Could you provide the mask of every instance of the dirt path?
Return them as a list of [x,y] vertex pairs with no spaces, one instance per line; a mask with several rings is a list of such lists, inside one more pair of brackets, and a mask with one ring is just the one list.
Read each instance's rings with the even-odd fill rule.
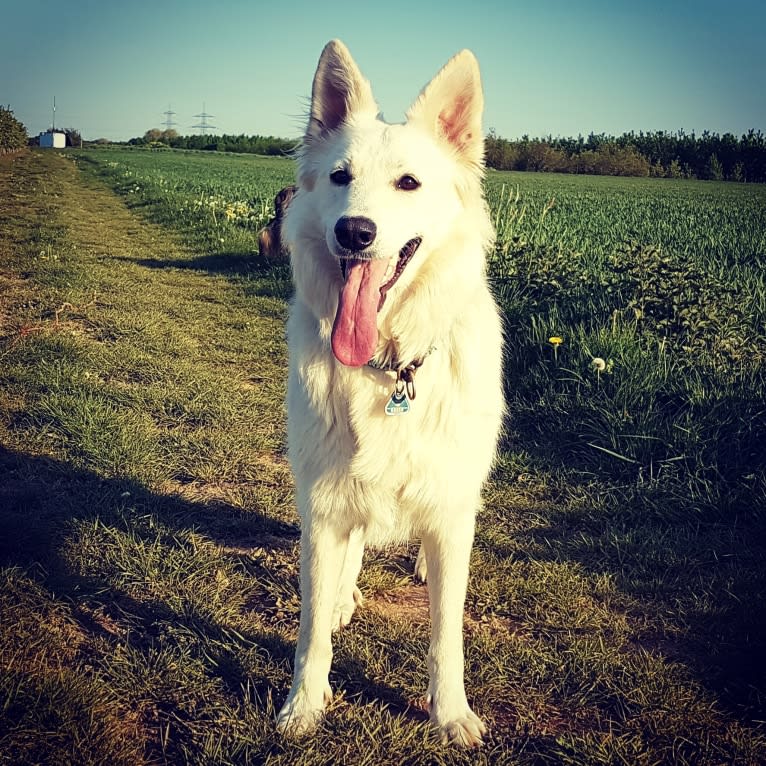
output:
[[[80,267],[90,272],[89,287],[105,297],[118,298],[119,286],[128,276],[141,284],[151,283],[167,290],[171,300],[174,291],[188,289],[205,280],[205,276],[191,271],[183,274],[149,273],[135,261],[160,255],[164,258],[187,258],[192,256],[171,234],[159,227],[139,219],[127,209],[123,201],[106,188],[84,180],[72,160],[58,154],[27,153],[22,155],[4,158],[0,164],[0,214],[3,236],[0,240],[0,274],[8,284],[0,301],[8,312],[14,301],[9,286],[15,293],[43,260],[53,267],[57,260],[63,268],[76,258]],[[70,288],[68,299],[76,305],[80,285],[64,284]],[[56,268],[48,268],[48,276],[55,275]]]
[[[182,422],[206,443],[188,447],[187,465],[164,470],[135,465],[135,471],[196,498],[231,497],[231,483],[248,482],[256,472],[281,486],[290,484],[285,462],[281,455],[285,368],[283,302],[259,295],[245,278],[208,268],[204,255],[183,244],[177,234],[150,222],[126,206],[125,200],[78,168],[73,159],[56,153],[31,153],[17,159],[0,173],[0,206],[3,234],[0,241],[0,333],[7,347],[26,341],[30,335],[80,338],[76,364],[90,367],[81,373],[100,382],[97,394],[129,399],[138,420],[143,413],[163,436]],[[224,429],[214,427],[217,416],[227,421]]]

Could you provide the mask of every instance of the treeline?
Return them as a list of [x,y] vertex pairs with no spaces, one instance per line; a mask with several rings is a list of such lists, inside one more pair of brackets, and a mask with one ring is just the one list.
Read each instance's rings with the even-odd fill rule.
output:
[[[751,130],[739,138],[732,134],[669,132],[626,133],[618,137],[591,133],[588,137],[566,138],[530,138],[526,136],[516,140],[502,139],[491,130],[485,140],[487,165],[493,169],[626,176],[644,176],[756,182],[766,182],[766,136],[760,131]],[[198,135],[180,136],[173,130],[151,129],[139,138],[132,138],[128,144],[140,146],[278,155],[290,154],[295,148],[297,141],[270,136],[225,135]]]
[[27,146],[27,134],[25,126],[15,117],[10,107],[4,107],[0,105],[0,153],[14,152]]
[[146,132],[143,137],[131,139],[128,143],[135,146],[147,146],[158,148],[165,146],[170,148],[259,154],[264,155],[283,155],[291,152],[295,149],[296,141],[268,136],[227,135],[196,135],[182,136],[172,129],[163,131],[153,129]]
[[721,135],[705,131],[699,136],[681,131],[676,133],[661,131],[645,133],[626,133],[619,137],[591,133],[587,138],[531,138],[527,136],[512,141],[499,137],[491,130],[486,139],[487,166],[501,170],[511,170],[611,175],[646,176],[758,182],[766,182],[766,136],[760,131],[751,130],[740,138],[728,133]]

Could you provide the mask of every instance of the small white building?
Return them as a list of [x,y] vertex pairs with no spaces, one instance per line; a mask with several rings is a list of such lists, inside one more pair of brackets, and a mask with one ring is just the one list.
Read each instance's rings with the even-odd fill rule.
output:
[[46,132],[40,134],[39,140],[40,144],[40,147],[55,148],[66,148],[66,134],[61,132]]

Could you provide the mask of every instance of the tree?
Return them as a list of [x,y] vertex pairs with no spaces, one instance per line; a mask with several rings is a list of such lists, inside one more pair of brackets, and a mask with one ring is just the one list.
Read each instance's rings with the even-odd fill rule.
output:
[[13,113],[9,106],[5,107],[0,106],[0,153],[15,151],[25,147],[28,140],[26,129],[24,125],[14,117]]
[[66,146],[71,147],[77,147],[79,148],[82,144],[82,140],[81,135],[79,130],[72,128],[67,128],[62,130],[66,136]]
[[722,180],[724,176],[723,167],[715,152],[710,156],[706,164],[704,177],[708,180]]
[[737,162],[734,166],[730,175],[729,180],[737,182],[743,182],[746,180],[745,175],[745,171],[743,162]]
[[157,128],[153,128],[146,131],[143,137],[143,142],[148,144],[154,142],[162,140],[162,132]]
[[673,159],[668,167],[666,175],[670,178],[683,178],[683,172],[680,164],[677,159]]

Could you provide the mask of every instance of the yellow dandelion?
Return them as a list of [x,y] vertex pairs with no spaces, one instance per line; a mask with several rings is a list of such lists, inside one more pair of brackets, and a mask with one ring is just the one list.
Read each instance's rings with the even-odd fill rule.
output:
[[554,360],[557,362],[558,347],[563,343],[563,338],[556,336],[552,336],[547,340],[553,345],[554,351]]

